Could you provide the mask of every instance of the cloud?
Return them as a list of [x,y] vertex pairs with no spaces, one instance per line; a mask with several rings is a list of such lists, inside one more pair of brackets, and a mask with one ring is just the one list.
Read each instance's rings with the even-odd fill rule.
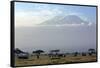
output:
[[77,23],[74,23],[70,24],[60,24],[48,25],[33,25],[36,27],[83,27],[87,26],[88,27],[93,25],[93,23],[89,23],[85,24],[87,23],[83,23],[75,24]]
[[25,11],[15,12],[15,16],[16,26],[34,26],[34,25],[42,23],[44,21],[54,17],[55,16],[62,13],[62,12],[56,9],[52,9],[54,10],[47,10],[33,11]]

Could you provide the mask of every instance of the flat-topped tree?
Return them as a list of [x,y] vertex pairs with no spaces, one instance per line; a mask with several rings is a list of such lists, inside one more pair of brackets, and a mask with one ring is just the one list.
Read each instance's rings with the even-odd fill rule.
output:
[[18,48],[17,47],[14,51],[16,56],[20,59],[28,59],[29,57],[29,53],[27,52],[25,52],[21,50]]
[[18,48],[17,48],[13,51],[17,54],[24,53],[23,51]]
[[38,60],[40,58],[40,54],[45,52],[42,50],[37,50],[32,52],[35,53],[37,57]]
[[90,56],[96,53],[95,49],[91,48],[89,49],[88,50]]
[[59,49],[58,49],[56,50],[52,50],[49,52],[54,53],[57,55],[60,51]]
[[58,59],[62,56],[65,56],[63,54],[59,54],[60,50],[58,49],[54,49],[56,50],[51,50],[49,56],[50,57],[53,59]]

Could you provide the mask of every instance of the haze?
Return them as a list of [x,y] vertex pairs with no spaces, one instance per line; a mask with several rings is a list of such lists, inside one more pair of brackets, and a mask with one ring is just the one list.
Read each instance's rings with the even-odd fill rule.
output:
[[28,3],[22,3],[16,2],[15,5],[15,48],[18,48],[24,51],[28,52],[32,52],[32,51],[40,49],[45,51],[47,52],[51,50],[58,49],[62,50],[60,51],[65,53],[70,52],[76,52],[74,51],[82,52],[82,51],[86,52],[89,48],[93,48],[96,49],[96,7],[77,6],[62,5],[46,4]]

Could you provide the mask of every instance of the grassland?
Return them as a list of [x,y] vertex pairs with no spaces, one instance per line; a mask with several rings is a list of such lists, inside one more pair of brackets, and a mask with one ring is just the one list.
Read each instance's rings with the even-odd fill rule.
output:
[[57,58],[53,58],[53,59],[45,55],[41,55],[39,59],[38,60],[36,56],[30,56],[29,59],[18,59],[16,56],[15,61],[15,66],[19,66],[30,65],[42,65],[55,64],[64,64],[78,62],[85,62],[96,61],[96,56],[95,55],[93,56],[88,56],[90,55],[86,56],[79,56],[81,55],[77,56],[69,56]]

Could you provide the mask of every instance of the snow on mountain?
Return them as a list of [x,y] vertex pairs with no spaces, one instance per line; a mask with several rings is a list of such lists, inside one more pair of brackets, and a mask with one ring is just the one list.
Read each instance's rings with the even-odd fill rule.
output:
[[71,25],[69,24],[75,25],[77,24],[78,25],[82,24],[81,25],[90,23],[86,21],[85,21],[78,16],[76,15],[70,15],[64,16],[58,15],[60,16],[55,16],[55,17],[44,22],[38,25],[67,25],[65,24],[69,25],[67,24]]

